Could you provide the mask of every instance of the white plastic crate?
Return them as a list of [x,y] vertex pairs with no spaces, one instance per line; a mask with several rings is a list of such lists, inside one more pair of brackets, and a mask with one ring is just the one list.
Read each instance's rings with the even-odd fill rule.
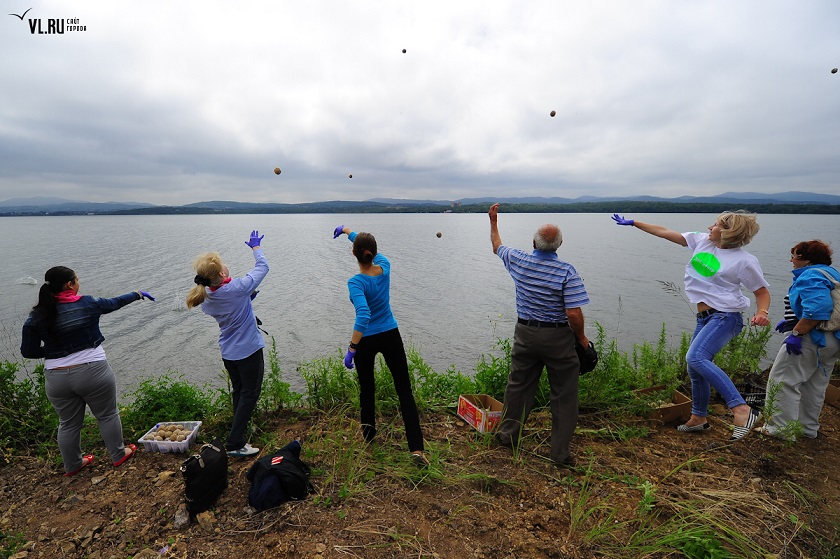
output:
[[[175,422],[162,422],[158,423],[143,435],[138,442],[143,444],[146,451],[151,452],[158,452],[165,453],[170,452],[174,453],[179,452],[188,452],[189,447],[194,443],[200,426],[202,421],[177,421]],[[157,431],[163,426],[180,425],[191,431],[185,440],[178,442],[166,440],[162,441],[151,440],[147,440],[148,436]]]

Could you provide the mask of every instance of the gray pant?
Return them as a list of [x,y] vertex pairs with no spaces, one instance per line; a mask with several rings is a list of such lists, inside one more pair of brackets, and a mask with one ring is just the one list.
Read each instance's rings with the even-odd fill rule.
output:
[[771,434],[775,434],[789,422],[798,421],[803,428],[803,437],[815,438],[819,429],[819,417],[823,406],[826,388],[829,382],[835,363],[840,355],[840,341],[831,333],[826,333],[826,347],[818,348],[811,340],[808,333],[802,338],[802,355],[789,355],[783,343],[769,373],[768,390],[771,383],[781,384],[775,403],[776,411],[767,422],[765,427]]
[[116,378],[107,361],[102,360],[75,366],[68,369],[48,369],[45,373],[46,394],[59,416],[58,443],[66,472],[72,472],[81,467],[83,458],[80,437],[87,405],[98,422],[100,431],[109,453],[112,463],[122,459],[125,454],[122,427],[116,400]]
[[570,445],[578,419],[578,398],[579,362],[574,348],[575,338],[570,327],[552,328],[540,328],[516,323],[511,359],[511,368],[504,396],[504,413],[496,434],[503,444],[518,445],[524,424],[533,406],[543,368],[547,371],[550,388],[550,402],[552,421],[550,460],[560,464],[571,458]]

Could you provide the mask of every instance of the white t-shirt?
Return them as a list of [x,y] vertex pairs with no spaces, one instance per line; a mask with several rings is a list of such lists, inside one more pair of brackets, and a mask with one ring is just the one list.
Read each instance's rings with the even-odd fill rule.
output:
[[708,233],[690,232],[682,234],[693,254],[685,269],[685,289],[689,301],[694,304],[702,302],[719,311],[728,312],[738,312],[750,308],[750,299],[741,292],[741,286],[752,292],[769,285],[763,275],[758,259],[741,248],[721,249],[710,242]]

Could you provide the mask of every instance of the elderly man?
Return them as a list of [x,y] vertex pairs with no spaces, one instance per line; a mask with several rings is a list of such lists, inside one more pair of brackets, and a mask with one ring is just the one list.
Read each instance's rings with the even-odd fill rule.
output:
[[518,446],[524,424],[533,405],[543,368],[547,370],[550,389],[552,423],[550,459],[556,464],[562,466],[572,466],[576,463],[570,451],[570,444],[578,418],[578,396],[579,362],[575,349],[576,341],[587,347],[589,343],[584,330],[584,317],[580,307],[590,302],[582,281],[573,266],[559,259],[556,252],[562,242],[562,234],[558,226],[551,224],[541,225],[533,237],[533,253],[503,246],[497,226],[499,204],[493,204],[489,210],[492,251],[500,257],[514,281],[518,319],[515,328],[511,359],[511,366],[504,397],[505,411],[496,434],[497,440],[507,446]]

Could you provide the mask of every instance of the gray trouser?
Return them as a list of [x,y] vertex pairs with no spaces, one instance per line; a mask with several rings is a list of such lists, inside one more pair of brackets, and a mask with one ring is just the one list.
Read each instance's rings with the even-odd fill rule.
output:
[[81,467],[83,458],[80,437],[87,405],[98,422],[100,431],[109,453],[112,463],[122,459],[125,454],[122,427],[116,400],[116,378],[107,361],[102,360],[75,366],[68,369],[48,369],[45,373],[46,393],[59,417],[58,444],[66,472],[72,472]]
[[504,396],[504,413],[496,434],[503,443],[516,445],[534,402],[543,368],[547,371],[550,388],[550,402],[552,422],[550,459],[560,464],[570,458],[570,443],[578,420],[578,399],[579,361],[574,348],[575,338],[570,327],[552,328],[542,328],[516,324],[511,357],[511,368]]
[[823,406],[826,388],[829,382],[835,363],[840,355],[840,341],[831,333],[826,333],[826,347],[818,348],[806,333],[802,340],[802,355],[789,355],[783,343],[770,371],[768,381],[768,397],[771,383],[781,384],[775,403],[775,411],[767,422],[765,427],[771,434],[775,434],[789,422],[798,421],[803,429],[803,437],[815,438],[819,429],[819,417]]

